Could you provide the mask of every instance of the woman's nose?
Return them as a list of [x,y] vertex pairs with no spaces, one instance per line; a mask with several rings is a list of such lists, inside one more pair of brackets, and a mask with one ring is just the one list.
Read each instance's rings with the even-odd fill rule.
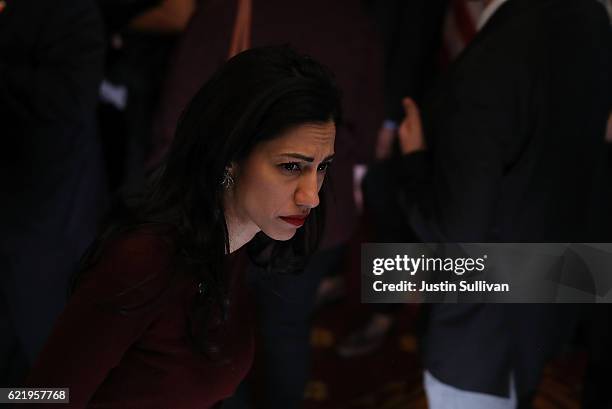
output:
[[320,202],[319,195],[319,185],[317,175],[315,171],[313,175],[309,174],[306,175],[299,181],[297,189],[295,193],[295,201],[298,206],[303,206],[309,208],[314,208],[318,206]]

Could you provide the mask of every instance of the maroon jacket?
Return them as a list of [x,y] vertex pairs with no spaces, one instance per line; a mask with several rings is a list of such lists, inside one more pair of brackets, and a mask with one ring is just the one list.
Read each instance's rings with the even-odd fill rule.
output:
[[222,331],[211,331],[208,338],[220,347],[226,362],[222,364],[196,352],[188,336],[189,316],[199,288],[196,278],[171,272],[172,239],[155,233],[140,231],[125,235],[109,245],[94,268],[85,273],[81,284],[56,323],[52,333],[26,381],[26,387],[70,387],[70,403],[44,406],[61,408],[152,409],[209,409],[231,395],[250,369],[254,350],[253,319],[244,282],[245,256],[240,250],[232,255],[226,271],[233,279],[229,317]]
[[[383,117],[382,76],[382,58],[378,40],[369,20],[364,14],[358,0],[325,1],[321,0],[302,1],[292,0],[253,0],[251,46],[290,44],[300,52],[308,54],[332,70],[342,91],[344,124],[337,130],[336,157],[327,181],[328,197],[326,231],[323,246],[328,247],[347,240],[355,223],[356,211],[353,196],[352,169],[354,164],[368,162],[373,156],[376,134]],[[178,47],[173,64],[163,90],[161,103],[154,130],[156,150],[152,163],[166,150],[173,137],[177,119],[193,95],[227,58],[237,5],[237,0],[215,1],[203,1],[193,17]]]

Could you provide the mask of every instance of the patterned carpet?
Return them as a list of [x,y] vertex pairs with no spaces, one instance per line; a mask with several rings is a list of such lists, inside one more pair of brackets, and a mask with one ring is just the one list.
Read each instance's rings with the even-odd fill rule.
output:
[[[317,315],[311,337],[314,353],[313,374],[307,388],[305,409],[387,409],[428,408],[421,381],[421,369],[418,358],[416,341],[411,326],[414,322],[416,311],[408,305],[402,312],[399,321],[400,325],[379,350],[367,356],[348,359],[343,359],[336,354],[334,348],[338,340],[364,320],[367,315],[367,306],[360,305],[356,300],[326,308]],[[580,381],[584,368],[584,356],[579,354],[559,358],[546,369],[535,403],[535,409],[579,409]]]
[[[347,284],[347,297],[343,302],[323,308],[315,315],[311,338],[313,349],[313,365],[311,379],[307,386],[304,409],[427,409],[427,404],[421,377],[422,369],[419,359],[414,328],[418,312],[418,306],[408,304],[403,307],[396,320],[396,326],[381,348],[368,355],[349,359],[340,358],[335,351],[336,344],[350,332],[364,323],[369,315],[371,306],[360,304],[360,243],[368,241],[363,225],[350,246],[342,274]],[[586,365],[586,354],[582,352],[573,352],[557,358],[545,369],[539,390],[534,401],[534,409],[580,409],[581,383]]]

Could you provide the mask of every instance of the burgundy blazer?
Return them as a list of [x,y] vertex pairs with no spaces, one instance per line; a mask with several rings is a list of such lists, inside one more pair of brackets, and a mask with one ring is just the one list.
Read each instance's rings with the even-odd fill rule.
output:
[[196,351],[188,336],[192,307],[200,290],[196,278],[174,271],[171,256],[174,252],[172,236],[144,230],[125,234],[108,245],[97,264],[84,275],[81,283],[58,320],[49,339],[26,380],[26,387],[70,387],[70,404],[46,404],[53,408],[158,409],[210,409],[231,395],[250,369],[254,348],[252,307],[245,282],[246,255],[240,250],[229,256],[224,270],[231,278],[230,304],[227,323],[219,328],[212,327],[207,336],[220,350],[220,359],[212,359]]

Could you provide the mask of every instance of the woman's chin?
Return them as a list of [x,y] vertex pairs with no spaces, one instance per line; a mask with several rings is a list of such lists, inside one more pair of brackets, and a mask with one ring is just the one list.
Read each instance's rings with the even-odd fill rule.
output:
[[281,231],[279,229],[275,229],[265,230],[262,229],[263,233],[265,234],[272,239],[278,241],[286,241],[292,239],[296,233],[297,229],[289,229]]

